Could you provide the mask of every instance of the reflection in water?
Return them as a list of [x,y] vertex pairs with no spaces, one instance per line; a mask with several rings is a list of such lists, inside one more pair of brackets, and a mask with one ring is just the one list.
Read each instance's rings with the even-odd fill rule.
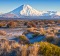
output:
[[33,33],[30,33],[26,34],[27,38],[29,38],[31,44],[32,43],[37,42],[44,41],[45,37],[44,35],[40,35],[35,37],[32,37]]

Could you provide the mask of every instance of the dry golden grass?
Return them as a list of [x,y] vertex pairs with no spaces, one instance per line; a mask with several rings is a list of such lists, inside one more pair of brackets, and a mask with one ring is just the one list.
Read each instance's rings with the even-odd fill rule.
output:
[[38,43],[33,43],[35,44],[31,47],[30,48],[30,52],[29,56],[38,56],[38,54],[39,48]]
[[[9,42],[11,41],[5,40],[7,41],[0,42],[0,56],[5,56],[9,56],[10,53],[10,56],[11,56],[11,53],[13,55],[13,50],[15,53],[14,52],[15,55],[14,56],[42,56],[40,55],[45,56],[60,56],[60,47],[54,45],[47,42],[41,42],[28,45],[24,44],[26,45],[20,44],[19,44],[13,41],[10,45]],[[1,50],[2,50],[2,51],[1,52]],[[4,55],[3,54],[4,52]]]

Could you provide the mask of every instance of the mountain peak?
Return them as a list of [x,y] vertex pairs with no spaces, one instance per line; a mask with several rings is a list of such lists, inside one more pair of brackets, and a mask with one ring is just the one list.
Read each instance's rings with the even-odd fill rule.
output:
[[6,16],[10,17],[14,17],[12,18],[17,17],[15,18],[19,17],[18,18],[24,17],[28,16],[26,17],[37,17],[35,16],[41,17],[39,16],[46,17],[60,17],[60,12],[50,11],[44,11],[46,12],[42,11],[38,11],[29,5],[24,4],[15,9],[11,11],[10,12],[3,15],[5,18],[5,16],[8,17]]
[[26,4],[22,5],[19,7],[8,13],[14,14],[19,16],[23,15],[21,16],[39,16],[40,15],[39,11],[36,10],[29,5],[24,5]]
[[25,8],[29,9],[33,8],[29,5],[24,4],[19,7],[22,7],[22,9],[26,9]]
[[31,6],[27,4],[22,4],[24,5],[20,5],[23,6]]

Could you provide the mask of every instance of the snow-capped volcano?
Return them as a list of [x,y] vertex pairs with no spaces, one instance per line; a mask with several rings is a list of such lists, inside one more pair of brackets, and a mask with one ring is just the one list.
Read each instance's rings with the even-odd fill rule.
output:
[[15,14],[21,16],[19,15],[28,16],[37,16],[41,15],[41,12],[38,11],[31,7],[32,6],[27,5],[23,5],[10,12],[9,13]]
[[42,17],[44,20],[45,16],[47,18],[60,18],[60,12],[54,11],[38,11],[30,6],[28,5],[21,5],[21,6],[17,8],[12,11],[9,12],[2,15],[2,17],[13,18],[25,18],[26,16],[26,18],[30,17],[34,18],[32,17],[37,18],[37,17],[40,18]]

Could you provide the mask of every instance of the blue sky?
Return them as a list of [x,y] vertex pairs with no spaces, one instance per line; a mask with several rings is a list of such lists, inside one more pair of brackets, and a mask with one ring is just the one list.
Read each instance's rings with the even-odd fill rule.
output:
[[60,0],[0,0],[0,13],[3,12],[1,13],[6,13],[22,5],[23,4],[27,4],[40,11],[60,11]]

